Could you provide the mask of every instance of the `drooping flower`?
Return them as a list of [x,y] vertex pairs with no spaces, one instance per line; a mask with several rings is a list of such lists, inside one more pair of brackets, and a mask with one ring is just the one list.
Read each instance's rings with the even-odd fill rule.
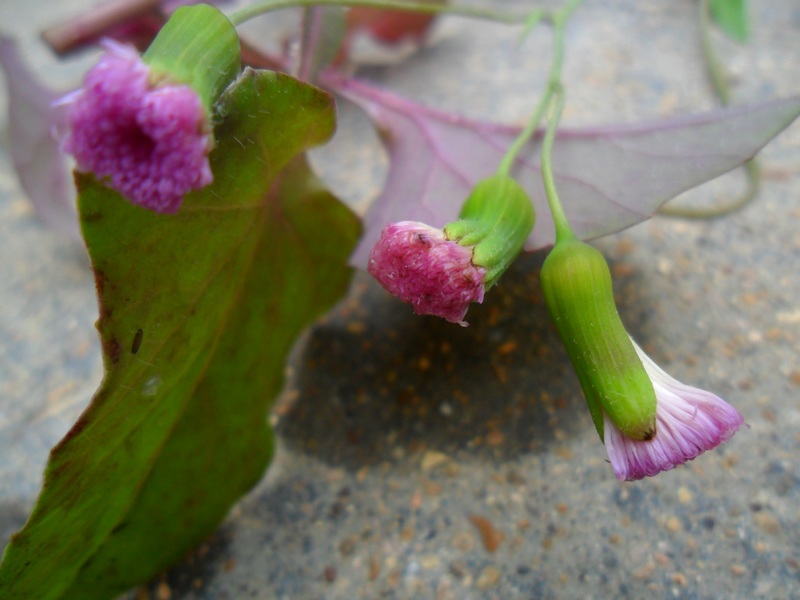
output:
[[74,155],[79,170],[92,173],[134,203],[158,212],[173,213],[177,211],[186,192],[206,187],[213,179],[208,159],[212,144],[207,116],[199,95],[188,85],[173,85],[163,78],[156,82],[149,66],[143,62],[134,48],[104,39],[105,54],[86,76],[84,87],[63,100],[68,106],[68,132],[62,146],[65,151]]
[[656,415],[656,435],[650,440],[634,440],[625,436],[605,412],[603,418],[604,443],[616,477],[620,480],[635,480],[671,469],[690,460],[730,439],[744,423],[742,415],[726,402],[713,393],[681,383],[665,372],[634,343],[634,347],[654,386],[657,400]]
[[549,311],[577,373],[597,431],[604,443],[616,477],[621,480],[634,480],[657,474],[693,459],[730,438],[743,424],[743,418],[734,408],[712,393],[680,383],[657,366],[627,334],[616,309],[609,269],[601,252],[569,235],[558,241],[543,265],[541,275],[542,287]]
[[458,220],[449,223],[441,230],[420,222],[406,221],[386,225],[370,254],[368,271],[388,291],[403,301],[411,303],[416,314],[431,314],[465,326],[464,318],[470,303],[483,301],[485,291],[491,288],[519,253],[534,224],[535,214],[527,193],[510,176],[494,175],[479,182],[464,203]]
[[464,319],[470,303],[483,301],[486,269],[472,264],[472,249],[446,238],[443,231],[419,222],[404,221],[387,225],[382,231],[379,240],[372,250],[369,258],[368,271],[388,291],[403,301],[412,304],[415,314],[439,316],[449,321],[465,325]]

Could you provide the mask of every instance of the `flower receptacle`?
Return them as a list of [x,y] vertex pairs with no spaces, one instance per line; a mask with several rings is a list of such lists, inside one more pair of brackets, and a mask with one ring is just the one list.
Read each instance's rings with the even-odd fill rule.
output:
[[476,266],[486,269],[485,285],[486,289],[491,288],[508,268],[521,250],[535,223],[535,212],[531,201],[527,193],[513,178],[505,175],[493,175],[478,182],[462,206],[458,220],[447,224],[444,228],[445,236],[463,246],[473,246],[472,262]]
[[541,282],[547,306],[580,381],[598,432],[603,440],[603,411],[607,414],[624,435],[636,440],[649,440],[656,434],[656,397],[653,385],[619,317],[614,300],[610,271],[602,253],[574,237],[557,243],[544,262],[541,273]]

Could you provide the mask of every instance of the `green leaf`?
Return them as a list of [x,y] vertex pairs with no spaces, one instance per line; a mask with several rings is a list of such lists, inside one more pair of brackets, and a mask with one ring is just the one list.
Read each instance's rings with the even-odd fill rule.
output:
[[217,146],[211,158],[215,181],[210,188],[187,196],[178,215],[161,215],[132,205],[88,176],[78,176],[82,224],[94,267],[100,302],[100,330],[107,373],[91,404],[64,439],[51,452],[43,490],[28,524],[13,537],[0,568],[0,597],[6,599],[107,598],[156,575],[212,532],[230,508],[260,477],[271,456],[272,436],[266,421],[267,408],[281,387],[285,358],[300,331],[344,294],[351,274],[345,264],[359,234],[358,221],[311,173],[302,151],[331,137],[336,123],[332,96],[284,75],[249,70],[220,98]]
[[747,42],[749,37],[749,27],[747,11],[746,0],[711,0],[711,13],[713,18],[725,32],[728,36],[737,41],[743,43]]

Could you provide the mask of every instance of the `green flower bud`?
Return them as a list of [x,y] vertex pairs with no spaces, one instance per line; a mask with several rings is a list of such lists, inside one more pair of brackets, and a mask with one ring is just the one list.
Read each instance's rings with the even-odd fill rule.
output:
[[238,35],[234,26],[222,12],[212,6],[200,4],[178,8],[163,27],[143,56],[143,60],[151,69],[153,78],[163,77],[174,83],[186,84],[194,89],[210,116],[210,109],[224,90],[239,75],[241,50]]
[[557,243],[544,262],[541,273],[541,284],[549,311],[576,371],[589,406],[596,429],[603,440],[603,413],[604,411],[624,435],[635,440],[649,440],[656,434],[656,394],[652,383],[619,317],[614,301],[611,277],[606,261],[599,251],[574,237]]
[[486,269],[484,285],[487,290],[493,286],[514,260],[521,250],[535,223],[535,214],[532,202],[522,187],[511,177],[503,175],[493,175],[477,183],[462,207],[458,221],[447,224],[444,228],[445,237],[463,246],[473,246],[472,265]]

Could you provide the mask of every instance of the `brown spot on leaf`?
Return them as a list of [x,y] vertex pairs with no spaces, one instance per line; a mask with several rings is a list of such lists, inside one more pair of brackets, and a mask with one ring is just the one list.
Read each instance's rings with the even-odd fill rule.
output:
[[143,331],[141,328],[136,331],[131,347],[131,353],[135,355],[139,351],[143,338]]
[[95,284],[98,296],[102,296],[108,282],[108,280],[105,274],[102,270],[98,269],[94,269]]
[[102,341],[102,348],[104,356],[106,356],[112,365],[117,363],[119,361],[121,350],[121,346],[119,342],[115,337]]

